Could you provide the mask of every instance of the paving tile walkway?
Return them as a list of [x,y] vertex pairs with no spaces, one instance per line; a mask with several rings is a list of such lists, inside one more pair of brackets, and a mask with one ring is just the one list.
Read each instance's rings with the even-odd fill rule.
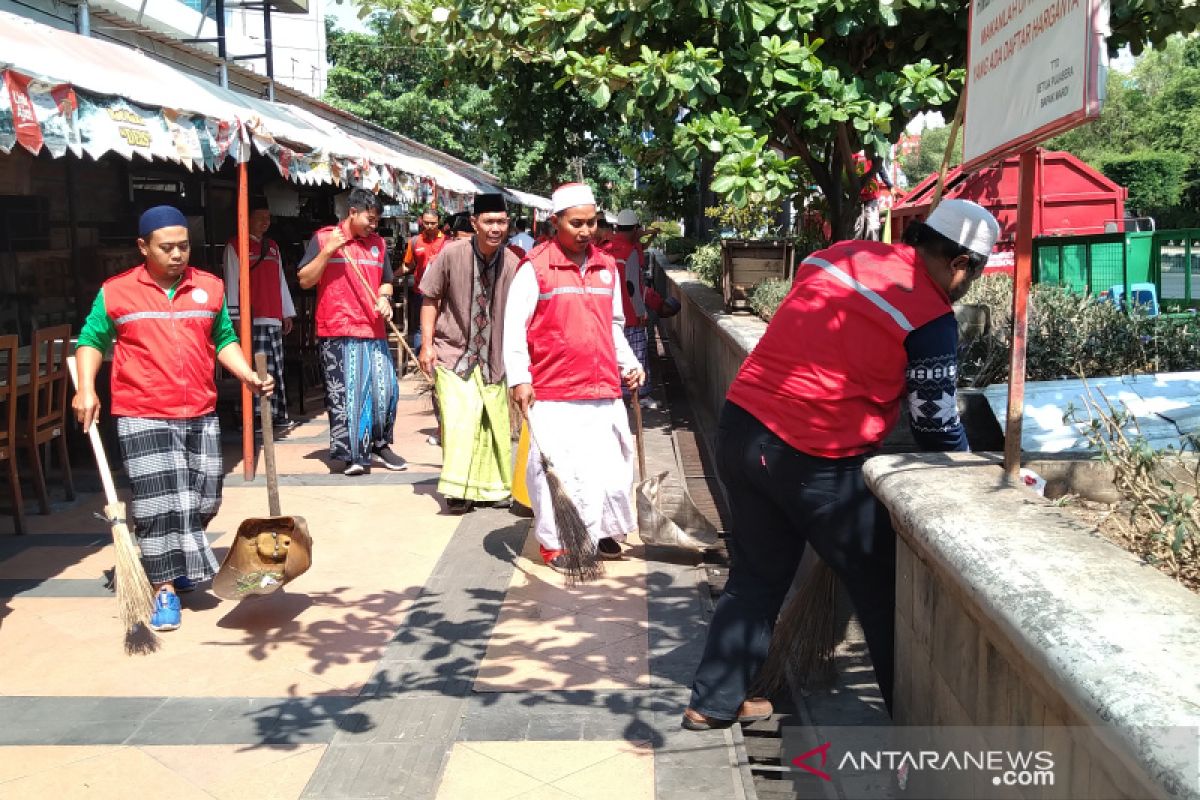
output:
[[[32,515],[30,535],[19,538],[0,520],[0,798],[154,796],[181,798],[428,798],[432,800],[535,798],[716,799],[745,797],[730,732],[687,733],[677,727],[704,634],[697,561],[632,543],[624,560],[608,564],[604,579],[572,590],[538,560],[527,520],[504,510],[484,509],[460,518],[446,514],[435,492],[440,451],[424,442],[433,425],[428,398],[406,381],[394,448],[411,461],[410,471],[349,479],[330,471],[324,418],[315,416],[278,444],[283,512],[305,516],[315,539],[313,569],[281,593],[233,605],[202,591],[185,597],[184,624],[149,655],[125,656],[112,596],[104,581],[113,557],[97,494],[85,494],[46,517]],[[209,532],[220,558],[242,518],[266,515],[263,481],[242,482],[236,435],[227,437],[225,501]],[[661,414],[646,435],[651,471],[674,466],[670,433]]]

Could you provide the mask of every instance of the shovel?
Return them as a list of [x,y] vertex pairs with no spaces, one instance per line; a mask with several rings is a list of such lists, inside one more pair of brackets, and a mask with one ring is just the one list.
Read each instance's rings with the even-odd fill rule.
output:
[[664,492],[669,470],[647,479],[644,450],[642,412],[636,389],[632,394],[631,400],[634,416],[640,481],[634,486],[638,518],[639,536],[644,544],[700,551],[717,546],[719,539],[717,528],[695,507],[684,485],[682,492]]
[[[270,518],[249,518],[240,524],[234,540],[212,584],[213,593],[224,599],[238,601],[250,596],[271,594],[309,569],[311,563],[312,543],[305,518],[281,515],[275,458],[270,398],[264,395],[259,399]],[[256,353],[255,362],[259,378],[267,377],[266,353]]]

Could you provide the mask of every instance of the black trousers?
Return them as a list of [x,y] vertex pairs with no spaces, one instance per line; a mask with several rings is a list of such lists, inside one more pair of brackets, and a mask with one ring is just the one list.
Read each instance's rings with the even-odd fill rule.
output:
[[894,655],[895,535],[887,512],[866,486],[861,469],[865,456],[831,460],[807,455],[786,444],[744,409],[727,401],[721,414],[717,444],[717,469],[729,496],[733,521],[729,539],[732,568],[710,625],[705,650],[693,682],[690,708],[715,719],[734,719],[766,658],[774,624],[807,545],[811,545],[846,587],[863,628],[880,688],[890,711],[892,699]]

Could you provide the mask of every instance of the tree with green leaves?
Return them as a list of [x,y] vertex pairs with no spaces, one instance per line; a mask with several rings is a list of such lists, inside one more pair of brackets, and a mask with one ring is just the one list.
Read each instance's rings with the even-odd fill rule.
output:
[[[883,154],[915,113],[951,106],[961,87],[968,5],[957,0],[605,0],[377,0],[384,9],[394,11],[418,43],[446,46],[446,57],[480,74],[514,62],[550,65],[564,87],[574,87],[595,106],[653,135],[638,154],[643,163],[660,165],[664,177],[678,184],[691,182],[701,157],[714,160],[712,189],[737,204],[775,201],[813,183],[824,195],[835,236],[848,236],[857,212],[862,179],[854,173],[854,153]],[[1185,0],[1166,0],[1148,8],[1142,0],[1113,0],[1111,46],[1159,40],[1163,31],[1192,30],[1200,20],[1200,9]]]
[[1053,139],[1045,146],[1071,152],[1130,190],[1129,211],[1154,216],[1161,226],[1192,227],[1200,223],[1200,38],[1175,36],[1162,43],[1160,49],[1144,52],[1128,73],[1112,69],[1108,76],[1105,105],[1099,120]]
[[471,74],[447,59],[445,47],[412,42],[401,19],[394,15],[374,14],[364,19],[368,32],[344,31],[327,19],[327,37],[330,68],[326,101],[434,148],[488,170],[508,185],[547,194],[558,184],[582,174],[597,187],[600,197],[613,208],[631,199],[634,167],[620,152],[620,127],[611,117],[579,98],[573,89],[556,88],[554,74],[546,65],[515,62],[492,74]]

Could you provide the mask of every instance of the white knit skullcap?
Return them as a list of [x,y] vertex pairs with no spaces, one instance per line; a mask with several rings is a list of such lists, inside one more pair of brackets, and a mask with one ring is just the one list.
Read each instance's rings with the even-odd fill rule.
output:
[[557,214],[569,208],[577,206],[595,205],[596,201],[591,187],[583,183],[567,183],[557,188],[552,195],[552,213]]
[[948,199],[941,202],[925,221],[929,227],[965,248],[983,256],[989,256],[1000,231],[998,222],[990,212],[975,202],[959,199]]

